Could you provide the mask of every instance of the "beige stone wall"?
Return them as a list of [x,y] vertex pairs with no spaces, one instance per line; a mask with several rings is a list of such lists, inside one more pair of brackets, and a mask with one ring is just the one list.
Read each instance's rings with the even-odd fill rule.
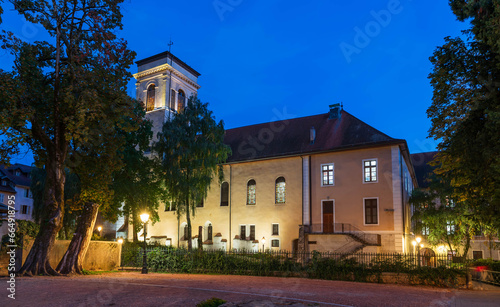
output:
[[[113,270],[120,266],[121,256],[121,244],[111,241],[91,241],[84,260],[83,269],[88,270],[102,270],[106,271]],[[52,267],[56,268],[66,251],[70,243],[70,240],[56,240],[56,241],[49,257],[49,261]],[[23,251],[23,256],[22,260],[23,264],[27,257],[32,245],[31,241]]]
[[[391,147],[378,147],[367,149],[328,153],[311,156],[311,186],[312,200],[311,204],[312,218],[312,224],[322,224],[321,206],[323,200],[334,200],[334,223],[348,223],[366,232],[380,233],[382,231],[394,231],[394,211],[384,211],[393,209],[392,165],[391,160]],[[378,197],[379,201],[379,225],[364,225],[363,213],[364,207],[364,198],[371,198]],[[378,158],[378,183],[363,183],[363,169],[362,160],[373,158]],[[334,163],[334,173],[335,182],[334,186],[321,187],[321,164]]]
[[[220,186],[218,180],[214,178],[203,208],[197,208],[196,213],[192,221],[193,236],[198,234],[198,226],[206,226],[211,222],[213,229],[213,235],[221,233],[223,239],[227,239],[227,249],[239,248],[241,242],[235,244],[234,237],[240,234],[240,225],[246,225],[248,237],[250,233],[250,225],[255,225],[255,239],[259,241],[258,245],[249,244],[261,250],[262,246],[261,238],[266,237],[265,248],[270,248],[272,238],[280,241],[280,249],[292,250],[292,241],[298,238],[298,228],[302,220],[302,173],[300,157],[292,157],[254,162],[238,163],[223,166],[225,179],[230,185],[230,206],[220,207]],[[161,221],[150,227],[148,235],[157,236],[165,235],[172,240],[172,245],[177,246],[178,228],[178,222],[174,212],[166,212],[160,210],[159,215]],[[275,180],[281,176],[286,178],[286,204],[275,204]],[[256,182],[256,205],[246,205],[246,198],[247,182],[253,178]],[[272,236],[272,223],[279,223],[279,236]],[[184,216],[179,220],[180,228],[186,221]],[[206,237],[206,230],[204,230],[203,241]]]

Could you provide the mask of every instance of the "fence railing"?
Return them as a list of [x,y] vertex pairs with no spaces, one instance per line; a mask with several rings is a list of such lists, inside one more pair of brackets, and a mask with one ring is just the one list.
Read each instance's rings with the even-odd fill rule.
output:
[[367,245],[374,245],[381,246],[381,236],[378,234],[368,234],[364,232],[355,226],[347,223],[333,223],[331,224],[314,224],[305,226],[305,232],[311,234],[344,234],[349,235]]
[[[444,267],[462,269],[466,267],[466,263],[462,261],[458,262],[444,254],[440,255],[428,256],[419,254],[381,253],[366,253],[312,252],[266,251],[265,253],[249,251],[232,251],[198,250],[189,251],[185,249],[177,249],[163,246],[157,247],[147,246],[146,251],[151,265],[162,263],[176,271],[178,266],[183,266],[219,271],[213,267],[206,268],[215,258],[221,266],[231,265],[232,269],[237,270],[255,269],[255,267],[264,266],[271,270],[276,266],[276,270],[281,270],[283,266],[290,267],[297,271],[303,270],[312,263],[324,261],[345,262],[364,268],[385,267],[391,269],[414,269],[420,267]],[[122,266],[129,267],[141,267],[143,251],[142,247],[124,245],[122,249]]]

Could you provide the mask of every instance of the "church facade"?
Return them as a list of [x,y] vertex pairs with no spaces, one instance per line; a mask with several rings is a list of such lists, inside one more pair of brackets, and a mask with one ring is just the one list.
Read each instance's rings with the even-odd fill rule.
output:
[[[242,250],[333,251],[407,252],[411,241],[409,194],[417,184],[406,141],[392,138],[365,123],[336,105],[332,105],[324,114],[276,121],[226,130],[225,143],[231,147],[232,154],[223,166],[225,180],[221,185],[214,179],[205,201],[197,207],[192,222],[192,238],[187,238],[185,217],[177,218],[172,203],[163,204],[159,213],[160,221],[148,229],[147,239],[174,246],[187,246],[187,240],[192,240],[194,248],[200,245],[205,249]],[[187,97],[197,94],[199,73],[167,51],[138,62],[138,73],[134,75],[137,81],[137,98],[146,102],[147,117],[153,121],[155,136],[164,123],[186,106]],[[133,229],[129,226],[129,239]]]

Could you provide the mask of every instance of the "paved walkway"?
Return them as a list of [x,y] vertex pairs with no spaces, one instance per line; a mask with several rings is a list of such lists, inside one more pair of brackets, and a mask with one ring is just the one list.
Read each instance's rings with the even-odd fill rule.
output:
[[[212,275],[170,274],[151,273],[147,275],[133,272],[121,272],[98,275],[65,277],[25,277],[16,279],[16,300],[12,300],[7,297],[6,278],[0,278],[1,288],[0,306],[159,306],[195,306],[199,302],[213,297],[217,297],[236,304],[231,306],[273,306],[277,305],[310,306],[471,306],[479,307],[486,306],[500,306],[500,291],[476,291],[443,289],[435,288],[348,282],[290,278],[239,276]],[[242,304],[251,300],[252,304]]]

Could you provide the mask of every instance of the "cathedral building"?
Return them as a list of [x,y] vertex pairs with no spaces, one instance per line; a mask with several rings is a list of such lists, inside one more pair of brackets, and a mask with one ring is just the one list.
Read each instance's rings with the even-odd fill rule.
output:
[[[406,140],[392,138],[365,123],[337,105],[331,105],[324,113],[300,118],[287,119],[226,130],[225,143],[231,147],[232,154],[223,166],[225,180],[222,184],[214,179],[206,198],[196,209],[196,213],[192,220],[192,238],[186,238],[187,226],[184,215],[178,220],[171,203],[164,204],[159,212],[160,222],[149,227],[147,240],[174,246],[187,246],[187,240],[192,240],[194,248],[200,245],[207,250],[285,250],[289,251],[388,252],[407,252],[411,246],[409,194],[417,184]],[[137,62],[138,70],[136,77],[137,98],[146,102],[147,117],[153,121],[155,136],[164,123],[185,107],[189,96],[197,94],[199,73],[169,52],[164,52]],[[128,236],[132,237],[132,227],[129,225]]]

